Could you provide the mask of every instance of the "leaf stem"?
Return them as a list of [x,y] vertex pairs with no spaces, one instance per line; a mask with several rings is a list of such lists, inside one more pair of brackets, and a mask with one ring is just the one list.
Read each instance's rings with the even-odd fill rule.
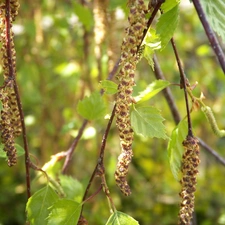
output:
[[186,104],[187,115],[188,123],[188,136],[189,136],[193,137],[192,126],[191,120],[189,107],[188,96],[186,85],[187,85],[186,80],[187,80],[185,75],[183,67],[181,63],[181,62],[176,46],[173,38],[171,38],[171,42],[174,52],[176,59],[180,74],[181,83],[181,87],[183,87],[184,91],[185,100]]
[[204,28],[205,32],[212,47],[216,55],[222,69],[225,75],[225,56],[219,43],[217,38],[215,34],[211,28],[209,23],[206,17],[202,7],[199,0],[193,0],[193,3],[198,15],[201,22]]

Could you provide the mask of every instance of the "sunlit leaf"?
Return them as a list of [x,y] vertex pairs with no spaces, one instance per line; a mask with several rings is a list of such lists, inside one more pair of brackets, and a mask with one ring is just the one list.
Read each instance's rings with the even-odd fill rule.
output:
[[172,132],[171,138],[168,144],[168,149],[167,147],[169,160],[171,171],[173,175],[176,180],[179,180],[180,169],[181,167],[181,162],[184,149],[182,143],[185,139],[187,135],[187,122],[186,120],[182,120],[175,128]]
[[118,85],[112,81],[108,80],[105,80],[101,81],[101,86],[104,90],[106,94],[113,94],[117,93],[118,90],[117,89]]
[[116,211],[110,216],[110,217],[107,222],[106,225],[139,225],[138,221],[137,221],[130,216],[122,212]]
[[179,8],[180,7],[176,6],[169,11],[161,15],[158,22],[156,26],[156,34],[158,34],[160,38],[161,42],[161,49],[164,49],[173,36],[174,33],[177,27],[179,20]]
[[135,97],[134,98],[137,103],[141,103],[148,100],[154,96],[158,93],[165,88],[170,85],[170,82],[169,82],[165,80],[155,80],[155,81],[148,85],[146,89],[137,96]]
[[101,93],[95,92],[93,93],[92,93],[90,97],[86,97],[82,100],[78,102],[77,109],[78,113],[85,118],[85,119],[90,120],[101,118],[104,114],[105,110],[105,104],[100,94]]
[[135,108],[133,105],[133,109],[131,111],[131,120],[132,128],[134,129],[135,133],[141,135],[145,137],[149,137],[154,138],[152,137],[167,139],[168,137],[167,138],[165,127],[163,123],[164,119],[161,115],[159,110],[157,108],[149,106],[143,107],[144,106]]
[[206,14],[207,19],[208,19],[210,24],[215,32],[221,37],[224,43],[225,43],[225,6],[225,2],[222,0],[203,0],[205,1],[201,1],[202,6]]
[[71,225],[77,225],[78,220],[79,220],[81,209],[81,204],[78,203],[72,200],[64,199],[59,199],[58,201],[54,203],[52,207],[50,209],[51,211],[48,218],[48,225]]
[[145,47],[143,55],[146,59],[151,67],[154,68],[154,66],[152,58],[155,50],[159,50],[161,47],[161,43],[160,39],[158,35],[156,35],[156,31],[154,29],[150,28],[147,33],[143,42],[143,43]]
[[162,9],[164,13],[170,10],[180,3],[180,0],[167,0],[162,4],[161,9]]
[[39,225],[39,224],[43,225],[47,224],[47,218],[49,214],[49,207],[53,205],[58,199],[59,198],[57,194],[55,192],[50,186],[46,186],[35,193],[30,197],[27,203],[26,208],[27,214],[27,218],[31,225]]
[[84,191],[82,184],[77,180],[71,177],[72,176],[61,175],[59,177],[61,187],[62,185],[63,190],[66,195],[66,198],[73,200],[75,200],[77,202],[81,202],[82,200],[83,195]]

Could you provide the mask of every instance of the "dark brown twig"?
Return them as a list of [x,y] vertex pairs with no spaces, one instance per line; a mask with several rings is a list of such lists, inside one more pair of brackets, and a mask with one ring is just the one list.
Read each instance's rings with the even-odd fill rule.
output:
[[190,114],[188,98],[188,94],[186,88],[186,78],[183,67],[181,63],[177,49],[173,38],[172,37],[171,42],[175,55],[176,59],[180,74],[181,82],[181,87],[183,87],[184,91],[185,100],[187,113],[188,125],[188,136],[189,136],[193,137],[192,126],[192,124]]
[[[169,87],[167,87],[163,93],[164,96],[169,106],[171,112],[173,116],[175,122],[177,125],[180,121],[180,117],[181,118],[177,107],[174,101],[174,99]],[[205,150],[215,157],[215,159],[219,161],[221,164],[225,166],[225,159],[221,156],[213,149],[205,143],[202,139],[198,138],[200,146]],[[154,63],[154,69],[155,75],[157,79],[161,79],[165,80],[165,78],[161,69],[158,61],[156,56],[154,54],[154,59],[153,57]],[[169,92],[171,94],[168,94]],[[168,89],[168,93],[167,92]]]
[[[179,113],[178,110],[177,106],[176,106],[174,98],[169,87],[166,88],[162,90],[164,97],[165,97],[170,109],[174,120],[177,125],[180,122],[181,118]],[[153,58],[154,66],[154,70],[156,78],[159,79],[165,80],[165,78],[161,69],[156,55],[154,54]]]
[[202,139],[198,138],[199,142],[200,145],[207,151],[212,155],[214,156],[217,161],[218,159],[218,163],[219,161],[224,167],[225,165],[225,159],[219,155],[216,151],[206,144]]
[[26,175],[26,179],[27,193],[28,199],[31,195],[30,184],[30,170],[29,172],[30,165],[30,161],[28,145],[26,132],[26,128],[24,120],[24,115],[22,107],[22,105],[18,88],[15,77],[15,72],[13,68],[13,61],[11,41],[10,41],[12,37],[11,36],[10,30],[11,26],[10,17],[10,0],[6,0],[6,27],[7,49],[7,53],[9,69],[9,78],[13,80],[13,86],[16,97],[17,104],[18,106],[21,123],[22,129],[22,133],[24,146],[25,154],[25,161]]
[[154,8],[153,12],[152,12],[150,17],[147,23],[147,27],[144,31],[142,38],[141,44],[138,46],[137,51],[138,52],[145,37],[148,31],[148,30],[152,23],[155,17],[163,2],[165,2],[165,0],[161,0],[157,1],[157,2],[155,6],[153,6]]
[[215,34],[211,28],[209,23],[206,17],[202,7],[199,0],[193,0],[193,3],[198,15],[201,22],[204,28],[205,32],[212,47],[216,55],[222,69],[225,75],[225,56],[222,50]]
[[[98,162],[92,174],[88,184],[85,191],[83,198],[83,201],[85,201],[87,197],[89,191],[93,180],[97,174],[102,177],[104,178],[104,153],[107,139],[115,114],[116,105],[115,104],[110,118],[108,122],[107,127],[103,136],[102,141],[101,147],[99,155]],[[107,186],[102,183],[103,188],[105,188]],[[83,207],[82,205],[81,216],[82,216]],[[103,179],[101,180],[105,183]],[[108,195],[107,197],[109,197]],[[107,191],[107,188],[106,189]],[[111,201],[112,203],[112,200]]]
[[74,151],[81,137],[86,126],[88,122],[88,120],[84,120],[81,127],[80,128],[76,137],[73,141],[70,147],[67,151],[66,158],[63,166],[62,173],[65,173],[68,167],[72,157]]

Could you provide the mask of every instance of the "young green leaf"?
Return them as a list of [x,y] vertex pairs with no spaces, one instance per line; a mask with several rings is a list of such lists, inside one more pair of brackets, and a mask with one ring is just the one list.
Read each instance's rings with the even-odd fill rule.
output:
[[167,138],[165,127],[163,123],[164,119],[160,114],[160,112],[157,108],[149,106],[143,107],[144,106],[135,108],[133,105],[133,109],[131,111],[131,124],[133,129],[135,133],[141,135],[145,137],[149,137],[154,138],[152,137],[167,139],[168,137]]
[[17,157],[21,156],[25,154],[24,148],[18,144],[15,144],[15,145],[17,152]]
[[158,22],[156,26],[156,34],[158,34],[160,38],[161,42],[161,50],[163,50],[171,39],[177,27],[179,20],[179,9],[178,5],[177,5],[169,11],[161,15]]
[[26,207],[27,215],[27,219],[30,223],[32,225],[39,225],[39,224],[43,225],[47,224],[47,218],[49,214],[49,207],[53,205],[59,198],[58,196],[52,188],[48,185],[35,193],[34,194],[34,195],[30,197],[27,203]]
[[92,120],[97,119],[103,116],[105,111],[105,104],[100,94],[101,93],[95,92],[93,93],[92,93],[90,97],[86,97],[82,100],[78,102],[77,109],[78,113],[86,119],[88,120]]
[[176,6],[180,3],[180,0],[167,0],[162,4],[161,9],[162,9],[164,13],[170,10]]
[[213,29],[222,39],[225,44],[225,13],[224,15],[225,9],[225,2],[221,0],[204,0],[206,1],[201,1],[202,6],[204,11],[205,11],[206,15],[209,20],[209,22]]
[[65,194],[66,194],[66,198],[73,200],[75,200],[76,202],[80,202],[82,201],[83,193],[84,195],[84,190],[82,185],[79,181],[75,179],[70,176],[62,175],[59,176],[60,183],[63,189]]
[[144,46],[145,46],[143,55],[146,59],[147,60],[149,65],[153,68],[154,68],[154,66],[152,58],[155,50],[157,50],[161,49],[161,43],[160,39],[158,35],[156,35],[156,31],[154,29],[150,28],[147,33],[143,42]]
[[101,81],[101,86],[104,90],[106,94],[113,94],[117,93],[118,90],[117,89],[118,85],[112,81],[108,80],[105,80]]
[[175,128],[172,132],[171,138],[168,144],[168,149],[167,147],[169,161],[170,165],[171,171],[173,175],[176,180],[179,180],[179,176],[180,172],[182,157],[184,150],[182,143],[185,139],[187,135],[188,125],[187,127],[187,122],[186,120],[182,120]]
[[64,199],[59,199],[58,201],[54,203],[52,207],[50,209],[51,211],[48,218],[48,222],[47,225],[71,225],[77,225],[80,216],[81,208],[81,204],[78,203],[72,200]]
[[146,89],[133,99],[137,102],[135,103],[141,103],[148,100],[154,96],[158,93],[165,88],[170,85],[170,82],[169,82],[165,80],[155,80],[155,81],[148,85]]
[[138,221],[137,221],[130,216],[122,212],[116,211],[109,217],[109,218],[106,224],[107,225],[139,225]]

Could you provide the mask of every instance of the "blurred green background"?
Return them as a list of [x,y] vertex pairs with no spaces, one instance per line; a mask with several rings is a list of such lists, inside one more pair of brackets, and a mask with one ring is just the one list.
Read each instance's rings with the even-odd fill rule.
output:
[[[17,54],[17,78],[21,95],[27,128],[29,148],[32,160],[41,167],[50,160],[50,156],[62,151],[67,150],[81,125],[83,119],[76,113],[76,106],[79,100],[93,91],[100,90],[99,82],[107,78],[108,74],[119,57],[124,30],[127,25],[127,9],[125,1],[110,0],[106,5],[107,11],[103,26],[107,30],[101,41],[98,24],[102,21],[94,10],[96,5],[91,1],[81,1],[25,0],[20,2],[21,8],[14,24],[15,42]],[[134,145],[134,156],[128,177],[132,190],[132,195],[124,198],[114,183],[114,174],[116,163],[120,150],[118,131],[113,123],[107,143],[105,157],[107,180],[112,197],[118,210],[130,215],[139,221],[141,225],[168,225],[176,224],[179,207],[179,197],[180,185],[173,177],[169,166],[167,154],[167,141],[156,139],[144,139],[135,135]],[[215,113],[218,124],[221,129],[225,127],[225,107],[224,88],[225,78],[218,64],[201,25],[192,5],[189,1],[182,1],[180,9],[180,22],[174,37],[184,65],[186,74],[191,84],[199,83],[193,92],[198,98],[202,91],[206,98],[205,103],[211,107]],[[225,168],[202,148],[201,150],[201,161],[196,194],[196,220],[198,225],[225,224]],[[22,155],[18,160],[18,164],[10,169],[4,159],[0,159],[1,166],[0,175],[0,225],[25,224],[25,214],[26,194],[24,160]],[[103,118],[88,124],[75,152],[68,173],[82,182],[85,186],[95,166],[101,144],[101,139],[108,121]],[[104,194],[100,193],[84,205],[84,215],[91,225],[98,225],[105,224],[110,214],[107,200]],[[224,150],[225,138],[218,139],[212,132],[202,112],[198,111],[192,113],[194,133],[221,154],[225,156]],[[172,83],[179,84],[179,75],[171,46],[169,45],[161,52],[156,52],[166,79]],[[143,89],[155,79],[153,71],[144,58],[138,65],[135,93]],[[158,94],[148,104],[158,107],[161,110],[169,136],[175,125],[168,106],[162,94]],[[181,116],[185,117],[185,104],[182,90],[174,84],[171,88]],[[107,113],[110,114],[115,96],[103,96],[108,106]],[[90,191],[95,192],[101,183],[97,177]],[[32,184],[32,192],[36,191],[38,185],[35,180]],[[35,171],[31,171],[32,180],[35,176]],[[16,142],[22,145],[20,137]],[[224,49],[225,45],[221,43]]]

